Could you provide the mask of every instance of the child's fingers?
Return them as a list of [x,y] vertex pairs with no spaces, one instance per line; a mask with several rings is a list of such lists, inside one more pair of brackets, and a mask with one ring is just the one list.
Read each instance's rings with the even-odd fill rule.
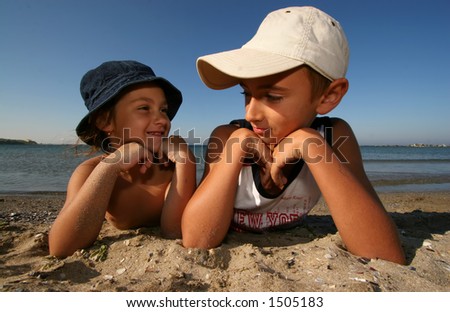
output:
[[148,169],[153,165],[153,156],[151,152],[145,149],[143,149],[143,156],[142,161],[141,159],[142,164],[140,167],[140,172],[143,174],[145,174]]
[[270,149],[267,146],[261,139],[257,138],[258,139],[252,138],[251,145],[250,143],[251,149],[251,153],[253,157],[253,159],[258,165],[267,169],[270,170],[271,165],[272,161],[272,157]]
[[[270,173],[271,177],[274,182],[280,189],[284,187],[285,186],[287,182],[287,178],[284,176],[282,168],[283,169],[286,163],[282,162],[277,161],[277,162],[271,164]],[[279,159],[278,157],[277,160]]]

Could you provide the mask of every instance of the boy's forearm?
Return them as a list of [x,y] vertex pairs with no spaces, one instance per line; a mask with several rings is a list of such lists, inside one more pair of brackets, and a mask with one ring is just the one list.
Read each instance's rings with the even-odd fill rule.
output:
[[346,246],[352,253],[369,258],[380,258],[404,264],[404,255],[398,237],[396,227],[377,197],[373,195],[373,191],[367,188],[351,170],[351,166],[341,162],[331,148],[322,137],[314,136],[315,144],[306,145],[307,149],[303,148],[302,153],[306,155],[305,160],[319,187],[330,210],[331,215]]
[[235,148],[230,144],[225,146],[218,162],[214,164],[209,173],[204,179],[191,199],[188,204],[183,215],[182,222],[183,245],[186,247],[205,248],[211,248],[219,246],[228,231],[232,218],[237,185],[237,181],[242,165],[241,161],[243,156],[242,150]]

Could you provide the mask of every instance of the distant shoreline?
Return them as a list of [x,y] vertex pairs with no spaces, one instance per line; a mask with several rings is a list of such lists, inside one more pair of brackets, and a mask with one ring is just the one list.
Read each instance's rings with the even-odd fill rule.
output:
[[19,145],[37,145],[38,143],[32,140],[28,139],[10,139],[0,138],[0,144],[4,144]]
[[415,143],[413,144],[407,144],[403,145],[399,144],[385,144],[387,145],[381,144],[369,145],[363,144],[359,146],[361,147],[402,147],[421,148],[449,148],[450,146],[450,145],[444,144],[427,144],[419,143]]

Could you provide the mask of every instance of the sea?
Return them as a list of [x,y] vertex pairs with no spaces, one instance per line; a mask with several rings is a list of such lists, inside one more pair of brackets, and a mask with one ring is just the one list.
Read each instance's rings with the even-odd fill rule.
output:
[[[395,192],[450,191],[450,147],[442,147],[376,146],[361,146],[364,165],[367,175],[378,192]],[[82,146],[75,147],[70,145],[47,145],[43,144],[23,145],[17,145],[1,144],[0,149],[0,194],[20,193],[65,192],[68,181],[75,168],[83,161],[88,158]],[[207,146],[201,145],[191,145],[190,147],[197,159],[197,180],[199,181],[202,175],[204,167],[204,154]]]

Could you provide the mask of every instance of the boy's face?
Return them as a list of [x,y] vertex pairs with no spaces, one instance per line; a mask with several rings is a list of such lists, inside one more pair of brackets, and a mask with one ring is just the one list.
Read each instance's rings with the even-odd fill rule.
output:
[[134,141],[142,144],[151,151],[157,152],[161,146],[162,138],[168,135],[170,128],[170,121],[167,115],[168,105],[164,92],[161,88],[153,84],[145,84],[133,88],[129,90],[121,96],[114,107],[113,116],[110,126],[112,127],[111,135],[121,139],[122,144]]
[[309,75],[306,68],[301,67],[286,72],[270,76],[252,79],[243,80],[241,84],[245,98],[245,108],[246,112],[245,117],[251,124],[255,133],[268,145],[276,145],[285,137],[291,133],[301,128],[309,127],[317,114],[316,109],[318,99],[313,100]]

